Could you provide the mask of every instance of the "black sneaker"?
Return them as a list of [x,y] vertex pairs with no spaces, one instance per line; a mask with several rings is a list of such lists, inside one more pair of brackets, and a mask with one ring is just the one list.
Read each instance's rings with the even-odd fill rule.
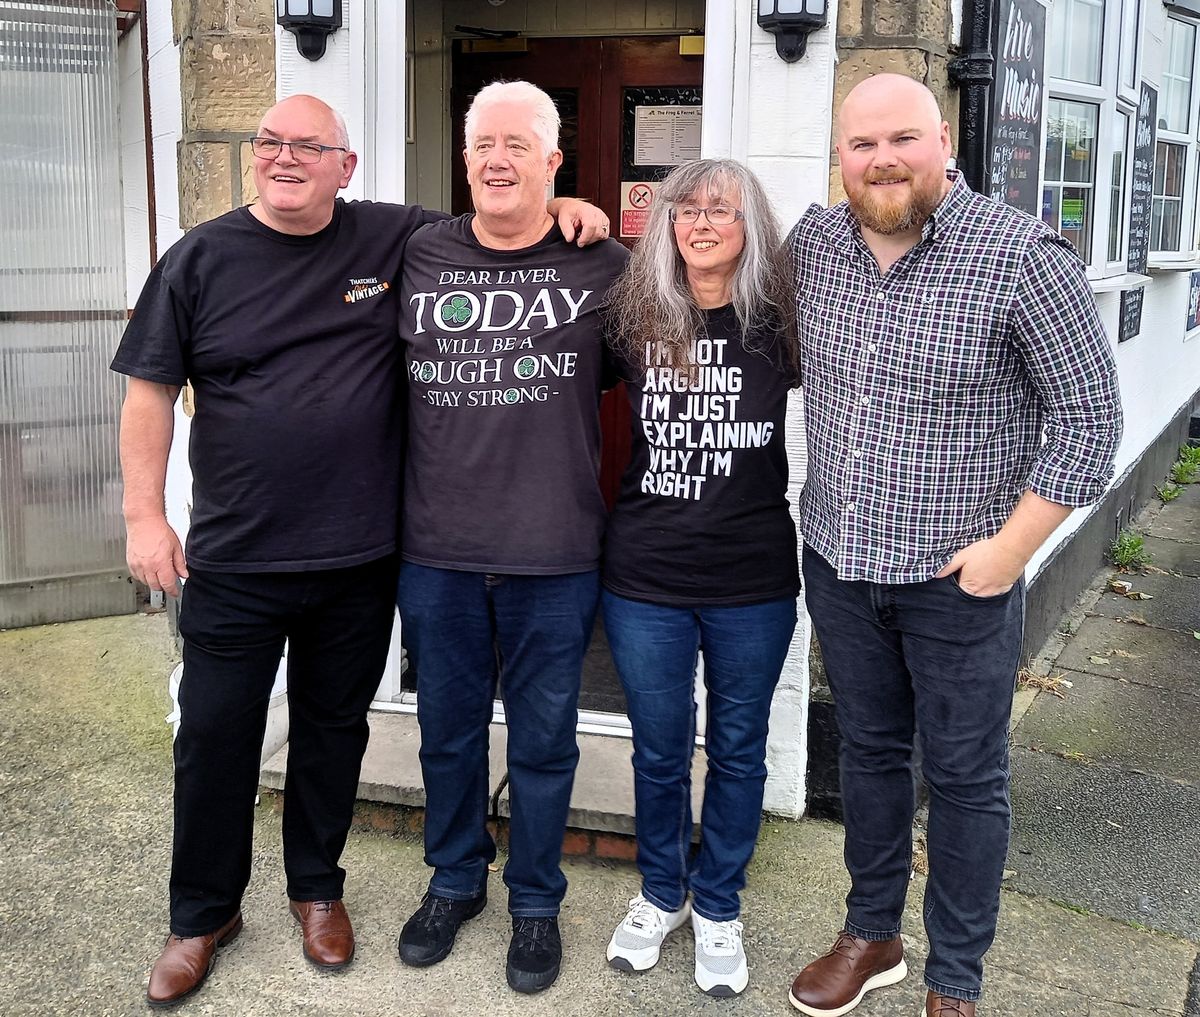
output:
[[481,912],[486,904],[486,892],[467,900],[456,900],[427,892],[417,910],[404,925],[398,943],[399,957],[406,965],[421,967],[432,965],[444,959],[450,953],[461,925]]
[[509,986],[516,991],[524,993],[536,993],[549,987],[557,979],[560,969],[562,953],[561,941],[556,917],[533,918],[525,917],[513,917],[513,933],[508,953],[506,975]]

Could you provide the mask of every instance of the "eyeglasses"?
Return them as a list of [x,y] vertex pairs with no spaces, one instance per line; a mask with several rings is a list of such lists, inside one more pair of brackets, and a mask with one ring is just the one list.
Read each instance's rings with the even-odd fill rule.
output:
[[311,164],[319,162],[326,151],[348,151],[346,147],[324,145],[313,142],[289,142],[267,137],[252,137],[250,143],[253,153],[256,157],[266,160],[277,159],[285,146],[289,148],[293,159],[298,163]]
[[696,223],[703,214],[710,225],[729,225],[745,217],[740,209],[725,205],[719,205],[706,208],[701,208],[691,205],[675,205],[670,208],[669,213],[670,222],[688,225]]

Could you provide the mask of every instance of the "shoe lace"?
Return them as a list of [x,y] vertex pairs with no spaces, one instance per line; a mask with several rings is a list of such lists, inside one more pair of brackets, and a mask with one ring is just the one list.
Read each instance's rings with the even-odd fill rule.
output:
[[312,910],[317,911],[325,912],[327,913],[331,911],[337,902],[332,900],[328,901],[318,901],[312,902],[311,906]]
[[701,946],[704,952],[711,955],[724,955],[731,956],[736,954],[741,942],[743,924],[735,920],[718,922],[703,919],[697,924]]
[[517,918],[514,924],[514,937],[518,950],[535,950],[540,942],[548,936],[551,926],[551,921],[547,918]]
[[419,922],[428,928],[431,928],[439,923],[441,919],[451,911],[454,903],[451,899],[427,893],[422,905],[422,914]]
[[629,901],[629,910],[622,924],[628,929],[639,932],[652,931],[656,929],[666,932],[666,921],[663,911],[639,894]]
[[850,960],[854,957],[856,950],[857,938],[844,930],[839,933],[835,942],[829,953],[838,955]]
[[937,994],[934,997],[928,1017],[964,1017],[967,1011],[965,1001],[952,997]]

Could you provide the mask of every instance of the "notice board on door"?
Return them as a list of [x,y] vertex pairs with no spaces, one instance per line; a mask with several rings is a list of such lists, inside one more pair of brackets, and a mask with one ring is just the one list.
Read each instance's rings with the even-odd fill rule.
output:
[[[1142,274],[1147,271],[1151,232],[1157,92],[1153,86],[1142,82],[1136,118],[1131,183],[1127,271]],[[1143,299],[1143,289],[1122,290],[1119,316],[1118,341],[1125,342],[1140,334]]]
[[619,236],[628,238],[642,236],[656,190],[656,186],[674,167],[699,157],[701,133],[701,88],[697,86],[629,86],[623,89],[621,175],[621,215]]

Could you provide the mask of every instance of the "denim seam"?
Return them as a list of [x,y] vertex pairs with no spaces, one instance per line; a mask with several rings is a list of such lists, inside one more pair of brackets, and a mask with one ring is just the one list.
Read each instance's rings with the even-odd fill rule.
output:
[[429,893],[437,896],[459,901],[464,901],[473,900],[479,897],[483,891],[481,887],[477,887],[474,893],[466,893],[459,891],[439,888],[431,881],[428,888]]
[[930,991],[942,995],[949,996],[971,1002],[977,1002],[981,997],[982,993],[980,989],[969,989],[952,986],[934,981],[926,975],[925,984]]
[[893,939],[900,934],[901,929],[899,925],[895,926],[891,931],[873,931],[862,928],[847,920],[845,924],[845,931],[859,939],[875,942],[881,942]]
[[654,894],[647,892],[644,883],[641,891],[643,898],[661,910],[672,913],[681,909],[687,901],[687,895],[686,888],[683,896],[683,900],[679,905],[672,907],[660,898],[657,898]]
[[559,907],[551,908],[524,908],[510,909],[510,915],[514,918],[542,918],[557,917],[559,913]]

